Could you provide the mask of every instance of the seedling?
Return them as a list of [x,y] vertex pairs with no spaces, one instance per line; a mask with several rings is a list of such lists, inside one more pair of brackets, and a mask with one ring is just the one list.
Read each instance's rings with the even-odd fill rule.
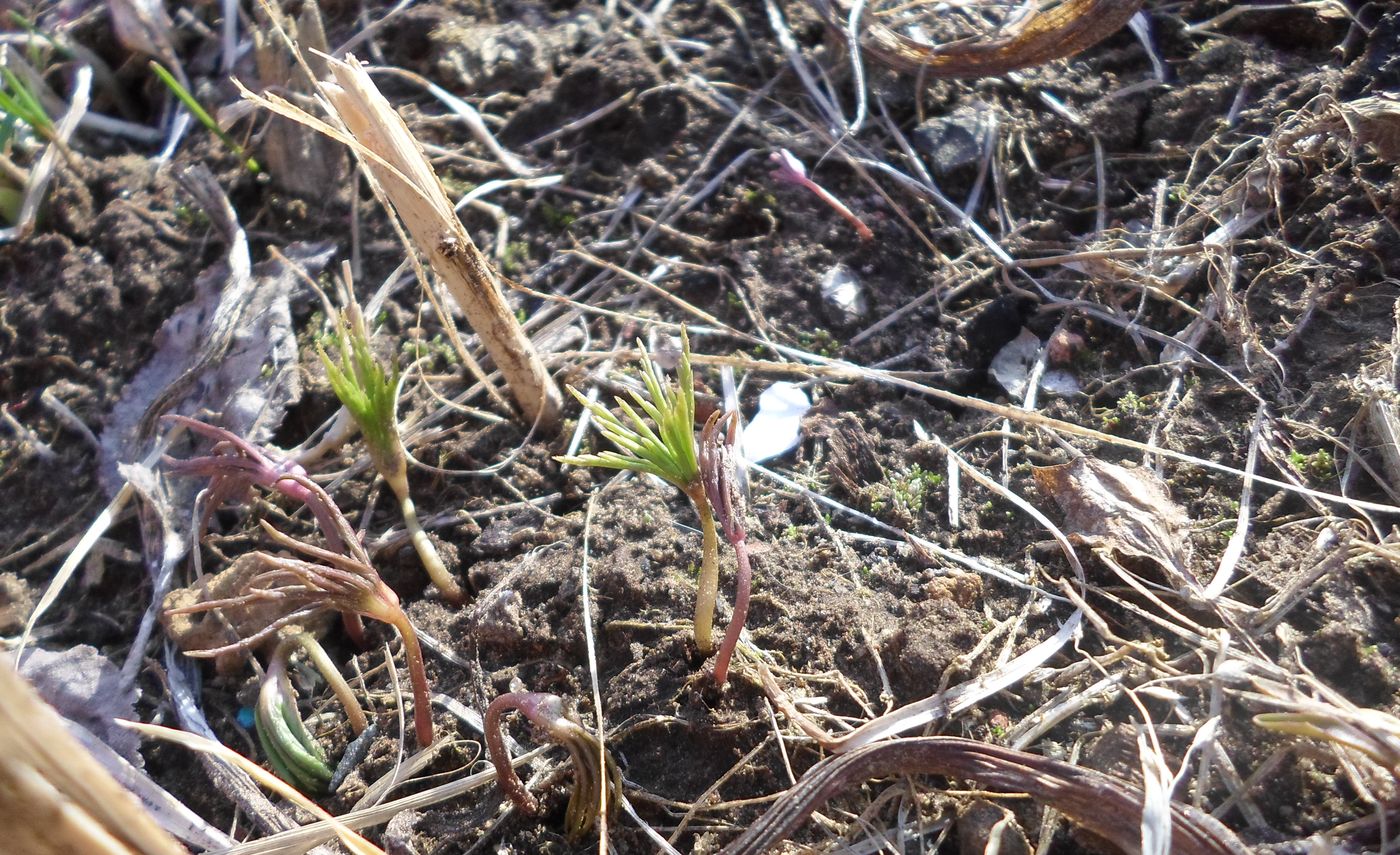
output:
[[430,701],[424,661],[415,628],[403,610],[396,593],[385,584],[360,548],[353,549],[354,555],[344,555],[301,542],[263,523],[263,529],[274,542],[306,558],[297,558],[261,552],[252,553],[263,569],[249,577],[239,593],[227,598],[212,599],[171,610],[169,614],[189,614],[219,608],[247,608],[259,603],[276,602],[284,609],[283,614],[256,631],[230,644],[185,653],[199,658],[212,658],[231,651],[251,649],[286,625],[300,625],[327,610],[353,614],[391,624],[402,638],[412,687],[416,734],[420,745],[426,746],[433,741]]
[[173,74],[157,61],[151,59],[150,68],[162,82],[204,127],[218,138],[244,165],[250,173],[257,174],[261,172],[261,167],[217,122],[180,81]]
[[595,821],[595,810],[603,803],[609,816],[616,810],[622,790],[621,772],[598,739],[584,727],[562,698],[554,694],[531,692],[511,692],[498,697],[487,706],[484,727],[487,748],[503,793],[524,813],[532,815],[538,812],[539,804],[514,771],[503,733],[502,718],[506,712],[513,709],[525,716],[544,738],[567,748],[574,763],[575,783],[566,812],[566,830],[570,840],[578,840],[588,833]]
[[638,342],[646,394],[628,390],[634,404],[650,418],[655,430],[628,402],[619,397],[614,399],[627,421],[568,386],[570,392],[594,417],[598,430],[620,450],[555,458],[564,463],[631,471],[654,475],[680,489],[695,506],[702,533],[702,561],[699,576],[693,632],[698,649],[707,655],[712,649],[712,627],[718,583],[718,538],[713,514],[700,473],[694,434],[694,389],[688,337],[682,328],[682,352],[677,373],[678,387],[665,380],[643,345]]
[[752,574],[749,552],[746,541],[745,500],[737,484],[734,448],[737,438],[738,418],[736,413],[714,413],[707,421],[701,435],[699,455],[699,464],[707,497],[726,540],[735,551],[737,566],[735,599],[732,617],[716,657],[715,680],[720,687],[725,684],[731,659],[745,623],[750,598]]
[[[354,551],[367,563],[368,559],[348,521],[327,493],[307,476],[306,470],[293,460],[285,458],[270,450],[261,449],[230,431],[181,415],[166,415],[165,422],[181,425],[215,442],[209,455],[185,460],[165,457],[162,462],[172,474],[210,478],[206,500],[197,535],[202,538],[210,516],[226,501],[242,502],[253,484],[274,491],[303,504],[311,511],[330,549],[342,553]],[[356,643],[363,646],[363,628],[357,615],[345,614],[345,628]]]
[[316,795],[323,793],[333,774],[322,749],[305,727],[298,712],[295,697],[287,671],[290,654],[297,645],[296,640],[288,639],[279,643],[265,672],[254,713],[256,731],[270,764],[279,777],[306,793]]
[[331,549],[342,552],[354,535],[343,515],[328,494],[308,477],[306,470],[293,460],[285,458],[270,450],[260,448],[230,431],[182,415],[167,415],[162,419],[168,423],[180,425],[215,442],[206,456],[183,460],[166,456],[162,463],[172,474],[210,478],[208,492],[198,533],[201,537],[213,512],[227,501],[245,502],[250,487],[255,485],[276,492],[305,505],[311,512]]
[[52,139],[54,135],[54,125],[37,96],[25,82],[9,68],[0,66],[0,150],[6,149],[22,125],[28,126],[34,133],[46,139]]
[[464,592],[448,572],[430,539],[421,526],[410,492],[407,474],[407,455],[400,436],[396,414],[400,377],[396,364],[386,371],[370,350],[367,327],[358,306],[351,302],[338,327],[339,361],[334,361],[318,346],[318,351],[335,394],[353,417],[366,441],[373,464],[398,499],[410,539],[432,581],[447,600],[456,603],[465,599]]
[[844,218],[856,231],[862,241],[868,242],[873,240],[874,236],[870,228],[849,208],[831,193],[808,177],[806,167],[799,159],[786,149],[780,149],[769,156],[775,167],[769,175],[776,180],[797,185],[810,191]]

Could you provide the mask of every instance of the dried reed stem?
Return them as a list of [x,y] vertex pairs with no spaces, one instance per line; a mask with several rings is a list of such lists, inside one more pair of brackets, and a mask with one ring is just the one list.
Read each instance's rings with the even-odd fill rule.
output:
[[352,56],[345,61],[328,60],[333,83],[323,84],[323,90],[355,139],[377,158],[365,158],[366,166],[380,184],[413,238],[444,282],[505,379],[525,417],[545,430],[557,423],[561,406],[560,393],[503,297],[493,269],[456,216],[452,203],[416,138],[375,85],[363,66]]

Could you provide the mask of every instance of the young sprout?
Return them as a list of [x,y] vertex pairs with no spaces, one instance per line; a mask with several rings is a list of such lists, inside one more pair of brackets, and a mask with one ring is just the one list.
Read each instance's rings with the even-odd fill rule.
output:
[[720,687],[725,684],[731,659],[745,623],[750,597],[752,573],[749,553],[746,541],[745,502],[737,483],[736,461],[734,453],[738,424],[737,413],[715,413],[711,415],[702,431],[699,448],[699,465],[706,494],[726,540],[735,551],[737,566],[735,599],[732,617],[716,657],[715,680]]
[[212,513],[227,501],[243,502],[251,485],[272,490],[303,504],[310,510],[331,550],[346,552],[348,542],[355,539],[347,521],[328,494],[307,476],[305,469],[292,460],[279,458],[272,452],[260,448],[227,430],[182,415],[166,415],[163,421],[181,425],[215,442],[209,455],[183,460],[166,456],[162,462],[172,474],[209,478],[208,496],[198,532],[201,536]]
[[275,542],[312,560],[275,555],[263,552],[251,553],[261,564],[262,570],[250,576],[239,592],[230,597],[211,599],[170,610],[168,614],[187,614],[220,608],[245,610],[260,603],[277,603],[282,614],[251,634],[227,645],[185,652],[192,657],[211,658],[235,650],[248,650],[289,624],[301,624],[326,610],[351,613],[392,625],[402,638],[412,687],[416,733],[419,744],[427,747],[433,740],[430,699],[423,656],[414,627],[401,606],[397,595],[385,584],[359,548],[354,555],[343,555],[301,542],[263,523],[263,529]]
[[626,418],[626,422],[600,404],[590,401],[572,387],[568,389],[594,417],[598,430],[620,450],[557,458],[560,462],[652,474],[672,484],[690,499],[699,517],[702,534],[702,562],[699,576],[693,631],[697,647],[706,655],[712,650],[712,627],[718,584],[718,540],[714,519],[701,477],[694,437],[694,389],[688,337],[682,328],[682,352],[677,373],[678,387],[665,380],[643,345],[639,344],[646,395],[630,390],[633,401],[651,420],[655,429],[628,402],[619,397],[614,399]]
[[806,167],[799,159],[786,149],[780,149],[770,155],[770,161],[776,166],[769,174],[774,179],[806,188],[838,213],[855,229],[862,241],[868,242],[874,239],[873,232],[860,218],[843,203],[823,187],[808,177]]
[[215,135],[243,164],[248,171],[255,175],[261,172],[260,164],[241,147],[218,123],[194,97],[186,86],[176,76],[155,60],[151,60],[149,65],[151,69],[161,81],[205,128]]
[[51,141],[55,133],[54,123],[45,110],[42,103],[29,85],[7,66],[0,66],[0,152],[6,151],[11,141],[20,129],[21,124],[27,126],[35,133]]
[[621,772],[596,737],[583,726],[561,697],[552,694],[532,692],[512,692],[496,697],[486,709],[484,727],[487,747],[501,789],[522,812],[533,815],[539,811],[539,803],[515,773],[503,734],[502,717],[509,710],[516,710],[526,717],[545,738],[567,748],[574,763],[575,783],[566,812],[566,830],[570,840],[578,840],[588,833],[594,823],[598,806],[604,803],[609,817],[616,810],[622,790]]
[[340,354],[338,362],[331,360],[324,350],[319,351],[334,393],[353,417],[366,441],[373,464],[399,500],[402,515],[412,543],[433,583],[447,600],[456,603],[465,599],[464,592],[447,570],[428,536],[421,526],[410,494],[407,473],[407,453],[401,441],[396,414],[399,379],[397,365],[387,371],[375,358],[370,349],[367,327],[357,305],[352,302],[340,322],[338,332]]
[[270,764],[278,776],[305,793],[318,795],[324,792],[333,775],[322,749],[305,727],[298,712],[295,697],[287,671],[288,659],[298,643],[295,639],[284,639],[276,648],[265,672],[254,713],[256,731]]
[[[336,552],[357,554],[366,564],[368,559],[347,519],[327,493],[309,478],[304,468],[294,461],[258,447],[229,431],[182,415],[166,415],[164,421],[185,427],[215,442],[209,455],[183,460],[165,456],[163,462],[167,470],[178,475],[209,478],[208,494],[197,534],[201,538],[214,511],[227,501],[246,502],[246,494],[253,485],[277,492],[306,506],[311,512],[330,549]],[[363,646],[363,628],[357,615],[347,614],[344,619],[347,631],[358,645]]]

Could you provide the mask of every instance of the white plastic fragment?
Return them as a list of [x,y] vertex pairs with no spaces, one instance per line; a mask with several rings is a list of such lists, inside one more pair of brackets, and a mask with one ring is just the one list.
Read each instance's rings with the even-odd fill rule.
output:
[[784,381],[774,383],[760,395],[758,411],[743,433],[742,446],[744,458],[751,462],[762,462],[783,454],[797,446],[800,440],[800,427],[802,419],[811,407],[807,394],[799,385]]

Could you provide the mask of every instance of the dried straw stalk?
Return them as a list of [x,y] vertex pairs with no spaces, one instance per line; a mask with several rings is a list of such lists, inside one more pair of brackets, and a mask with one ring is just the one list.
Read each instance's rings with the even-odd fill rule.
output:
[[321,88],[356,141],[375,157],[365,157],[366,166],[378,181],[416,243],[446,285],[504,377],[525,417],[546,429],[557,423],[562,397],[535,350],[503,298],[493,269],[459,220],[445,190],[415,137],[357,60],[352,55],[345,60],[327,60],[334,83],[324,83]]
[[2,851],[19,855],[69,855],[76,852],[97,855],[187,855],[187,851],[158,826],[133,795],[116,782],[65,728],[62,718],[45,704],[14,669],[8,656],[0,656],[0,827],[3,831]]

